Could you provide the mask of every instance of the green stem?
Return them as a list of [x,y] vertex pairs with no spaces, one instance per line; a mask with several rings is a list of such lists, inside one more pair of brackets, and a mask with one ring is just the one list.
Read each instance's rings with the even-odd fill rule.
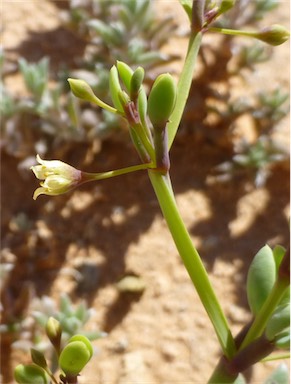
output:
[[148,163],[144,164],[140,164],[123,168],[115,170],[105,172],[97,173],[92,173],[82,172],[82,183],[88,182],[91,181],[95,181],[114,177],[133,172],[141,170],[149,169],[154,167],[154,163]]
[[155,156],[155,152],[153,147],[142,124],[140,123],[132,125],[132,129],[137,133],[137,137],[139,138],[148,154],[152,161],[153,160],[154,162]]
[[181,257],[208,315],[212,323],[224,353],[227,358],[231,358],[235,354],[236,348],[231,332],[224,314],[209,280],[208,275],[197,251],[193,245],[192,241],[178,210],[175,200],[168,174],[164,176],[153,170],[148,170],[149,176],[157,197],[163,214]]
[[170,149],[176,134],[188,97],[193,78],[193,72],[195,67],[196,61],[201,44],[202,36],[202,32],[192,33],[189,42],[188,49],[183,68],[179,78],[179,81],[177,87],[177,100],[173,111],[170,117],[168,125],[168,147],[170,151]]
[[288,279],[278,279],[274,285],[272,290],[266,301],[256,317],[240,347],[240,350],[244,348],[248,345],[254,340],[260,337],[262,334],[270,317],[283,296],[285,291],[289,285]]
[[208,30],[210,32],[216,32],[228,35],[238,36],[257,37],[258,33],[259,32],[250,31],[234,30],[230,29],[213,27],[209,27]]
[[122,113],[115,108],[111,106],[104,102],[96,96],[94,94],[94,97],[92,97],[92,102],[99,106],[100,107],[114,114],[121,114],[119,115],[123,116],[123,113]]
[[286,359],[290,359],[290,353],[285,353],[281,354],[271,355],[261,360],[259,361],[263,363],[264,363],[264,362],[280,360]]

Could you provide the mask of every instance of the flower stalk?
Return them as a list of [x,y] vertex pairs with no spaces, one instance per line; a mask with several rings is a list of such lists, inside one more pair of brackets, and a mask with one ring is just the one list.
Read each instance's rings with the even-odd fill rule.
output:
[[169,177],[169,175],[163,175],[153,170],[148,170],[149,176],[157,197],[161,209],[179,253],[208,315],[213,325],[224,354],[227,358],[231,358],[235,354],[236,348],[229,326],[215,293],[203,264],[199,255],[193,244],[189,234],[181,217],[176,204]]
[[210,27],[208,29],[209,32],[216,32],[228,35],[237,36],[242,36],[254,38],[262,41],[268,44],[275,46],[280,45],[284,43],[289,39],[290,35],[289,31],[281,25],[274,24],[259,31],[247,31],[227,29],[226,28]]
[[42,160],[38,154],[36,158],[39,164],[31,167],[32,170],[37,178],[41,180],[40,187],[35,190],[33,197],[35,201],[39,195],[44,194],[53,196],[63,194],[70,191],[76,187],[88,182],[114,177],[133,172],[141,170],[145,170],[150,168],[154,168],[154,163],[144,163],[106,172],[96,173],[90,173],[81,171],[65,163],[58,160]]

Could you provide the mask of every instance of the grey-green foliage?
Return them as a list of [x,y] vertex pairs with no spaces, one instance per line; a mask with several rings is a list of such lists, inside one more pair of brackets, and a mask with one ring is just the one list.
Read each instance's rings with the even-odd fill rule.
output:
[[[203,70],[202,79],[197,80],[200,92],[207,95],[204,102],[205,108],[205,114],[215,114],[216,124],[204,122],[202,132],[207,138],[232,150],[233,156],[224,163],[215,168],[216,176],[209,179],[219,181],[226,181],[238,176],[247,176],[253,178],[255,186],[263,186],[277,164],[289,165],[289,153],[288,148],[276,134],[283,127],[281,121],[289,112],[289,95],[287,89],[277,87],[270,91],[257,91],[252,95],[250,90],[248,95],[236,99],[231,94],[232,86],[230,80],[235,77],[240,77],[245,82],[249,75],[249,71],[260,70],[259,65],[270,60],[273,50],[267,45],[260,42],[251,43],[247,40],[240,42],[234,37],[224,36],[220,45],[208,48],[216,58],[216,63],[206,66]],[[258,21],[278,6],[278,1],[270,0],[237,0],[233,8],[213,23],[223,28],[244,29],[249,28],[254,30],[259,28]],[[250,117],[251,124],[254,128],[254,137],[251,142],[242,135],[234,143],[233,136],[238,126],[243,129],[239,124],[239,118],[246,115]],[[222,82],[227,89],[224,94],[216,92],[217,82]],[[192,126],[200,126],[192,121]],[[206,5],[211,8],[210,0]],[[204,114],[200,112],[199,117]],[[209,79],[213,79],[213,84]]]
[[288,163],[289,155],[287,148],[275,141],[271,135],[262,134],[253,142],[249,142],[245,140],[241,140],[239,144],[234,147],[234,154],[231,160],[225,162],[217,166],[215,170],[218,173],[217,180],[225,181],[230,179],[231,177],[241,175],[247,175],[252,177],[256,187],[260,187],[264,185],[268,177],[271,175],[273,167],[277,164]]
[[286,364],[281,363],[278,367],[278,368],[274,370],[271,374],[264,382],[264,384],[288,384],[289,382],[289,372],[287,367]]
[[85,336],[92,340],[96,339],[105,335],[103,332],[97,331],[86,331],[84,328],[92,314],[92,309],[89,309],[84,301],[82,301],[77,305],[73,304],[68,295],[63,294],[60,299],[59,309],[57,308],[54,302],[48,298],[44,298],[43,305],[41,300],[39,301],[37,310],[33,310],[32,315],[41,327],[45,327],[49,317],[53,317],[60,322],[62,329],[62,336],[66,341],[75,334],[77,333]]
[[[281,363],[267,378],[263,383],[264,384],[288,384],[289,382],[289,373],[288,368],[285,363]],[[233,384],[247,384],[247,382],[241,373],[239,376]]]
[[[46,296],[39,299],[38,298],[33,300],[28,310],[28,314],[24,320],[18,324],[18,329],[19,337],[12,345],[14,349],[18,349],[27,350],[32,347],[44,352],[46,351],[51,353],[51,345],[44,337],[44,330],[49,318],[52,317],[59,321],[62,329],[62,343],[66,343],[70,338],[76,334],[79,334],[85,336],[90,340],[94,340],[106,336],[106,333],[96,330],[96,326],[92,331],[87,329],[87,323],[95,311],[91,308],[88,308],[87,304],[83,301],[76,305],[74,305],[68,295],[64,294],[60,298],[60,302],[58,306],[56,301]],[[29,328],[26,324],[30,324]]]

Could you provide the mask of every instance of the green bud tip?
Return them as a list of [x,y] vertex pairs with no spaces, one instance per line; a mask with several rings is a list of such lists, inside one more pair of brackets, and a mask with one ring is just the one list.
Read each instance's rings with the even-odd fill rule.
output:
[[269,44],[275,46],[280,45],[284,43],[288,40],[290,36],[290,32],[284,27],[280,25],[275,24],[268,27],[267,27],[262,30],[255,35],[256,38]]
[[33,362],[37,365],[44,369],[47,368],[47,363],[43,353],[42,352],[35,349],[31,348],[31,357]]
[[49,338],[51,339],[55,338],[59,338],[62,332],[62,330],[60,322],[56,319],[50,316],[46,324],[46,332]]
[[49,317],[49,318],[46,325],[46,333],[49,339],[57,351],[58,353],[60,349],[60,348],[62,332],[62,328],[60,322],[54,318],[53,317]]
[[148,115],[155,129],[156,128],[165,128],[167,122],[172,112],[175,105],[177,92],[176,85],[172,76],[167,73],[158,76],[155,81],[151,90],[148,100]]
[[86,101],[92,102],[93,101],[94,103],[95,97],[96,97],[88,83],[83,80],[69,78],[68,81],[70,85],[71,90],[74,95],[75,96]]
[[222,0],[220,6],[218,13],[221,14],[226,12],[231,9],[234,5],[236,0]]
[[138,67],[134,72],[131,78],[130,87],[130,94],[131,98],[133,101],[137,98],[138,94],[139,91],[142,85],[142,83],[144,79],[144,70],[142,67]]

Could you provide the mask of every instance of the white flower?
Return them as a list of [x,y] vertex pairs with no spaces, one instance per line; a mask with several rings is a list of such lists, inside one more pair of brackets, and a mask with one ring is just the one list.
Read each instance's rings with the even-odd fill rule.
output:
[[33,198],[35,201],[40,194],[52,195],[57,195],[65,193],[71,190],[75,187],[82,182],[82,172],[67,164],[61,161],[57,160],[46,161],[41,159],[39,155],[37,155],[36,158],[39,165],[32,166],[31,169],[34,173],[37,178],[44,181],[40,183],[41,187],[37,188],[34,193]]

